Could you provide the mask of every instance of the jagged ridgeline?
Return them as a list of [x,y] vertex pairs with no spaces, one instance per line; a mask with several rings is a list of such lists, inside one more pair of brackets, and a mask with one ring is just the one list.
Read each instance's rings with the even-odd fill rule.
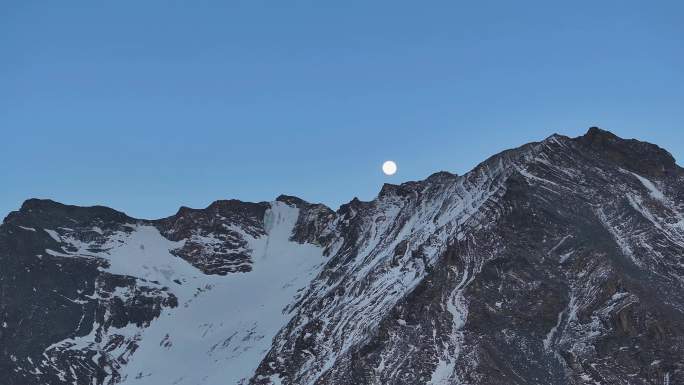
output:
[[79,207],[31,198],[0,225],[0,383],[6,385],[70,384],[211,385],[256,385],[471,384],[476,385],[547,384],[684,384],[684,172],[668,152],[655,145],[619,137],[593,127],[577,139],[558,135],[494,155],[463,176],[439,172],[422,181],[385,186],[370,203],[355,199],[336,210],[284,195],[271,202],[216,201],[204,209],[181,208],[175,215],[159,220],[136,219],[106,207]]

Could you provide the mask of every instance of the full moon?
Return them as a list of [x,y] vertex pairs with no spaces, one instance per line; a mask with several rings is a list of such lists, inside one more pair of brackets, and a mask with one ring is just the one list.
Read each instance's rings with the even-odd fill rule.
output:
[[390,160],[386,160],[382,165],[382,169],[383,173],[387,175],[391,175],[395,174],[397,170],[397,166],[395,162]]

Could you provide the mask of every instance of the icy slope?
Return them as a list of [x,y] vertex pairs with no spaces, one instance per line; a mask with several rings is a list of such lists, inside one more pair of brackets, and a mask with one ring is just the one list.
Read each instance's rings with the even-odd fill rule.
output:
[[[221,383],[236,384],[250,376],[269,348],[273,337],[288,321],[290,316],[286,308],[296,297],[298,290],[305,287],[320,268],[323,261],[321,248],[311,245],[303,245],[289,241],[299,210],[280,202],[273,202],[265,217],[266,235],[255,239],[246,235],[253,259],[253,270],[245,274],[236,274],[229,279],[219,276],[198,276],[184,273],[181,285],[175,285],[172,290],[179,300],[179,308],[169,310],[141,333],[139,346],[131,363],[124,367],[122,374],[124,384],[216,384]],[[151,243],[168,244],[157,232]],[[159,248],[160,255],[177,260],[166,250]],[[187,266],[176,271],[187,271],[189,265],[181,260]]]
[[[178,306],[164,308],[158,318],[148,323],[119,327],[96,322],[88,335],[66,339],[51,345],[44,350],[44,364],[55,370],[59,379],[79,383],[71,365],[58,365],[58,357],[70,351],[89,350],[97,352],[91,361],[108,366],[103,382],[115,381],[123,383],[158,384],[198,384],[241,383],[250,377],[269,348],[273,337],[287,322],[291,316],[287,307],[317,273],[324,261],[321,248],[310,244],[301,244],[289,241],[300,211],[296,208],[275,200],[264,214],[265,235],[256,237],[242,233],[248,244],[246,248],[252,257],[252,270],[248,273],[232,275],[228,278],[220,275],[206,275],[185,260],[173,255],[174,250],[182,248],[184,241],[173,242],[163,237],[154,225],[141,223],[125,224],[126,229],[108,234],[107,241],[97,246],[103,251],[93,252],[93,242],[82,241],[70,235],[69,230],[61,229],[62,235],[51,229],[44,230],[68,252],[46,249],[47,254],[63,258],[88,258],[105,260],[108,264],[100,269],[111,274],[136,277],[137,285],[154,288],[168,293],[176,298]],[[94,293],[91,299],[104,300],[113,297],[127,301],[140,296],[128,287],[119,287],[108,293],[104,287]],[[111,314],[104,314],[103,320],[110,318]]]

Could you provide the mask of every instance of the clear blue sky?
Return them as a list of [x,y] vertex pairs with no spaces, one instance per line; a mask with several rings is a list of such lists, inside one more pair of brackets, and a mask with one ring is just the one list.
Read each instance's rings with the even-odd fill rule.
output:
[[[606,1],[554,2],[542,1],[436,1],[432,2],[374,1],[143,1],[1,2],[0,13],[0,217],[17,208],[28,197],[42,197],[80,205],[105,204],[138,217],[155,218],[173,214],[179,206],[204,207],[215,199],[271,200],[282,192],[336,207],[356,196],[367,201],[375,196],[383,183],[421,179],[440,169],[462,174],[493,153],[556,133],[575,136],[595,124],[624,137],[635,137],[662,145],[681,161],[684,154],[684,1]],[[380,166],[384,159],[396,159],[400,171],[393,177],[382,176]]]

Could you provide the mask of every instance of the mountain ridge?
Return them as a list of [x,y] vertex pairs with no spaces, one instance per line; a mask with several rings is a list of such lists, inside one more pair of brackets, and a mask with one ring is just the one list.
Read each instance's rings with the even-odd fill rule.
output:
[[[667,151],[651,144],[621,138],[595,127],[576,139],[556,135],[491,156],[463,176],[438,171],[424,180],[384,185],[372,201],[351,200],[336,210],[283,194],[271,202],[216,201],[203,209],[180,208],[175,215],[155,220],[136,219],[102,206],[86,208],[30,199],[0,225],[0,314],[4,326],[0,331],[0,370],[11,374],[10,384],[30,384],[59,380],[79,384],[198,383],[349,385],[354,384],[594,384],[599,383],[670,384],[684,379],[684,315],[684,173]],[[163,367],[153,357],[191,366]],[[17,325],[30,324],[31,335]],[[46,315],[36,318],[35,309],[43,309]]]
[[[684,169],[678,165],[670,152],[654,144],[633,139],[623,139],[609,131],[593,126],[583,135],[572,138],[556,133],[539,142],[531,142],[517,148],[505,150],[491,156],[463,175],[467,174],[489,160],[509,152],[519,150],[523,147],[530,145],[536,145],[559,138],[569,139],[582,143],[598,151],[615,147],[616,142],[618,147],[626,143],[637,144],[642,144],[652,153],[658,154],[658,158],[662,159],[662,163],[655,166],[662,166],[665,171],[677,173],[684,173]],[[172,217],[188,210],[208,210],[225,203],[265,204],[269,201],[254,202],[235,199],[219,199],[212,202],[204,208],[192,208],[181,205],[175,214],[155,219],[130,217],[124,212],[103,205],[85,206],[66,204],[47,198],[29,198],[22,203],[20,210],[10,212],[4,219],[3,223],[9,219],[14,213],[36,208],[59,207],[66,209],[85,208],[103,210],[111,210],[134,220],[145,221],[157,221]],[[416,181],[408,181],[398,184],[384,183],[375,199],[382,196],[391,191],[418,184],[447,179],[452,181],[460,175],[446,171],[439,171],[433,173],[424,179]],[[312,203],[296,196],[280,194],[273,201],[297,202],[297,204],[320,205],[332,211],[338,212],[342,206],[348,205],[355,201],[364,202],[374,201],[361,201],[354,197],[350,202],[344,203],[336,210],[322,203]],[[630,154],[634,157],[644,157],[643,153]]]

